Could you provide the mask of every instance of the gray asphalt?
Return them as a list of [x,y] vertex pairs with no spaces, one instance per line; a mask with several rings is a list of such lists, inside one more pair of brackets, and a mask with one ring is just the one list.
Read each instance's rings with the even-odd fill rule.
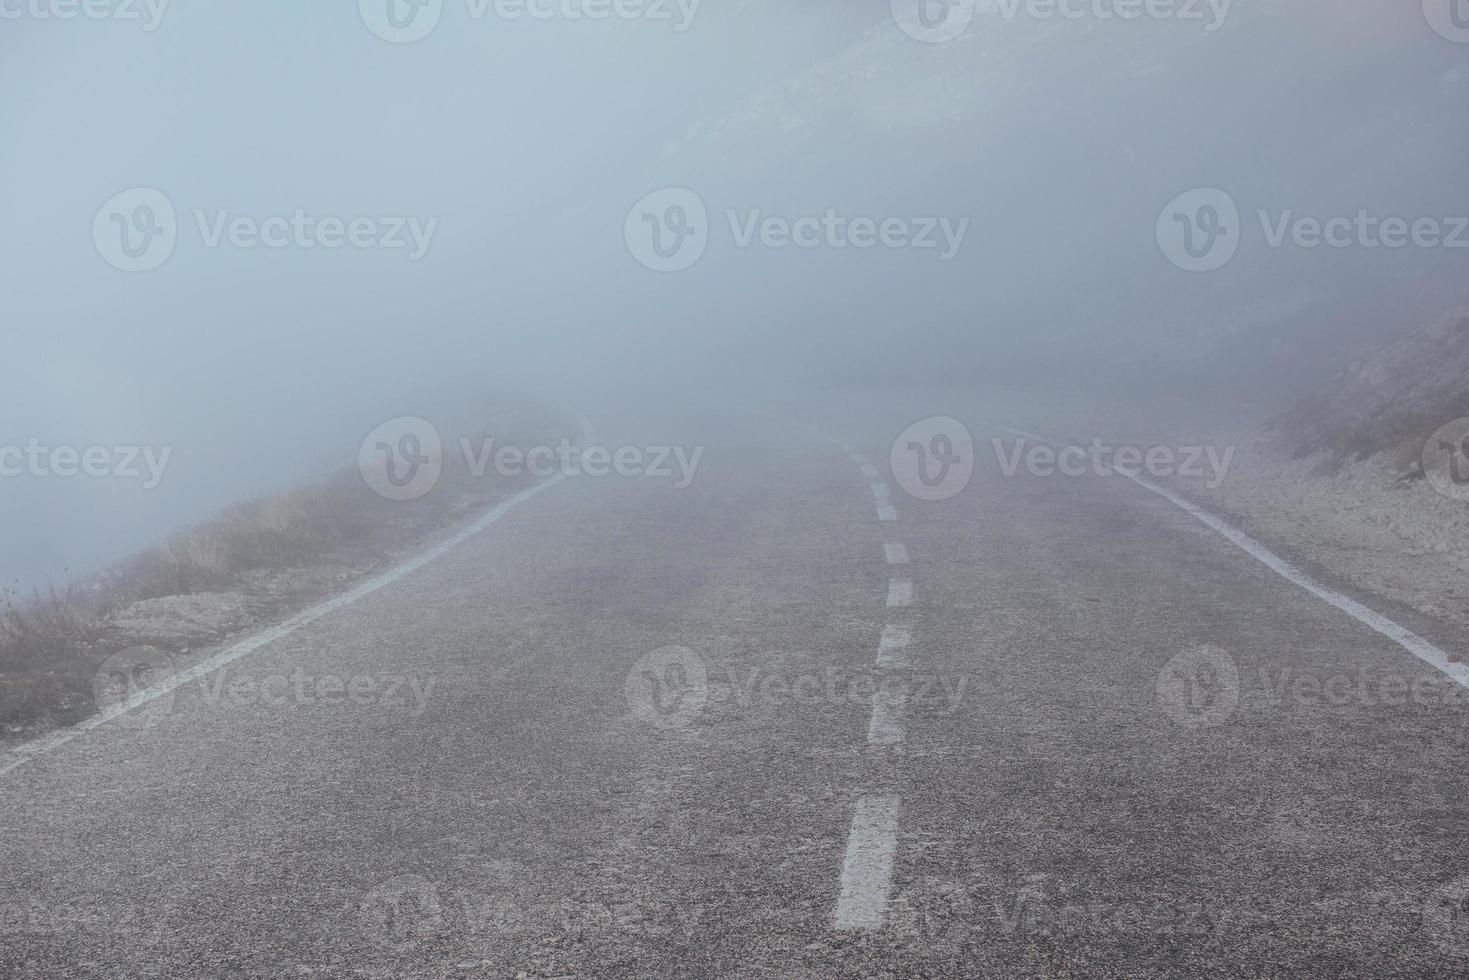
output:
[[[844,451],[805,428],[758,417],[685,417],[681,432],[707,449],[692,487],[643,478],[567,479],[433,564],[224,668],[224,694],[191,683],[132,723],[112,722],[0,778],[0,973],[16,976],[915,976],[1462,975],[1469,970],[1466,702],[1429,667],[1337,610],[1285,582],[1171,504],[1121,478],[1003,477],[973,416],[979,463],[971,485],[949,501],[918,502],[887,477],[891,440],[925,409],[869,407],[822,420],[882,470],[900,517],[879,524],[867,481]],[[874,793],[900,799],[890,890],[881,929],[840,931],[833,920],[854,806]],[[1176,720],[1158,677],[1177,655],[1216,650],[1238,668],[1238,704],[1212,727]],[[909,703],[901,746],[870,748],[868,683],[885,623],[911,627]],[[708,675],[670,714],[649,713],[637,697],[640,657],[684,647]],[[294,694],[301,677],[359,679],[359,703]],[[884,608],[893,575],[913,580],[911,608]],[[1420,703],[1390,704],[1381,693],[1417,682]],[[886,542],[903,541],[911,563],[895,570],[883,558]],[[229,685],[268,680],[274,704]],[[603,427],[609,444],[637,434]]]

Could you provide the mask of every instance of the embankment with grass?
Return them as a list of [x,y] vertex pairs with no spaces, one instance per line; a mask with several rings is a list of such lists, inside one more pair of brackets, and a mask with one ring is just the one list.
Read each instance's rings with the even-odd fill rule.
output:
[[1216,440],[1239,449],[1227,479],[1216,488],[1196,488],[1200,500],[1235,517],[1254,536],[1327,572],[1332,578],[1461,628],[1469,625],[1469,493],[1445,485],[1438,472],[1446,460],[1434,454],[1441,428],[1469,415],[1469,308],[1454,308],[1376,352],[1347,364],[1325,385],[1310,392],[1258,431],[1215,436]]
[[[414,551],[434,535],[475,516],[534,481],[532,476],[500,476],[492,466],[478,475],[446,434],[442,476],[431,491],[415,500],[390,501],[372,491],[355,465],[322,469],[326,475],[313,483],[240,503],[89,579],[24,592],[14,587],[0,591],[0,740],[11,741],[77,722],[97,710],[95,683],[99,668],[111,655],[134,646],[156,647],[183,665],[228,641],[284,619],[315,602],[353,586]],[[578,429],[572,419],[545,408],[488,411],[482,431],[467,434],[476,445],[493,436],[497,445],[555,445],[562,437],[577,441]],[[356,458],[355,445],[343,457]]]

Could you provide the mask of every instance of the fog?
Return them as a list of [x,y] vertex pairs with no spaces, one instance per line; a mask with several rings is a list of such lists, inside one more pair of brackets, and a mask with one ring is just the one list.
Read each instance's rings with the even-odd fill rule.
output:
[[[469,411],[482,392],[520,392],[611,411],[621,390],[669,407],[694,399],[743,411],[772,387],[815,397],[837,386],[1011,386],[1078,396],[1197,397],[1226,412],[1265,414],[1462,297],[1464,250],[1434,247],[1273,247],[1255,213],[1448,219],[1468,212],[1469,48],[1438,31],[1417,5],[1358,0],[1289,0],[1187,5],[1199,18],[1048,18],[982,3],[960,37],[929,44],[884,1],[632,3],[615,8],[645,15],[571,18],[560,4],[538,19],[447,0],[431,33],[400,44],[371,2],[132,5],[103,16],[41,17],[66,5],[5,0],[0,55],[4,235],[0,237],[7,381],[0,391],[0,445],[171,447],[162,480],[5,476],[0,575],[28,586],[88,573],[236,501],[352,464],[362,435],[389,416]],[[1159,216],[1175,197],[1197,188],[1222,188],[1239,208],[1239,250],[1222,268],[1190,272],[1169,259]],[[130,256],[104,248],[108,201],[134,187],[159,190],[176,211],[176,244],[156,268],[126,272]],[[698,260],[666,272],[637,229],[675,233],[669,197],[634,205],[664,187],[691,190],[706,211]],[[329,245],[320,221],[362,218],[364,245]],[[768,218],[803,224],[798,246]],[[139,218],[135,196],[118,213]]]

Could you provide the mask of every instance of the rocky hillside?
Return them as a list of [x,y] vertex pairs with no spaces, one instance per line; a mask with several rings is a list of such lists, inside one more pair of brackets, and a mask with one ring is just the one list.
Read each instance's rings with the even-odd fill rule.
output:
[[1365,459],[1384,452],[1392,453],[1394,462],[1404,473],[1413,473],[1425,438],[1446,423],[1469,414],[1469,307],[1458,307],[1352,365],[1271,422],[1271,427],[1298,457],[1328,452],[1339,462]]

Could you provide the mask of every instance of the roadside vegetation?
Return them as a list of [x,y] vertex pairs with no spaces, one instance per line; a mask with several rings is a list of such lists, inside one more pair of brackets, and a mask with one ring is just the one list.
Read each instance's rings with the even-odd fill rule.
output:
[[[24,591],[15,583],[0,589],[0,737],[15,737],[79,721],[95,711],[94,679],[100,665],[111,655],[130,646],[149,645],[187,659],[224,640],[281,619],[374,573],[440,530],[471,517],[525,484],[488,471],[475,477],[458,454],[446,452],[442,477],[431,493],[413,501],[393,502],[372,493],[354,466],[316,482],[238,504],[85,581]],[[548,444],[573,431],[565,419],[542,411],[518,413],[492,432],[503,443]]]
[[1469,306],[1450,311],[1341,371],[1331,382],[1308,395],[1272,422],[1271,428],[1284,437],[1296,458],[1327,452],[1336,465],[1365,460],[1384,452],[1392,453],[1392,462],[1409,480],[1423,477],[1420,458],[1424,440],[1442,425],[1469,414]]
[[[1237,519],[1250,534],[1336,581],[1406,607],[1454,630],[1469,627],[1469,510],[1462,496],[1437,485],[1424,468],[1430,441],[1444,426],[1469,416],[1469,307],[1456,307],[1386,346],[1347,365],[1332,379],[1271,420],[1265,432],[1227,435],[1241,447],[1228,479],[1216,489],[1200,491],[1204,503]],[[1419,620],[1415,628],[1433,628]]]

